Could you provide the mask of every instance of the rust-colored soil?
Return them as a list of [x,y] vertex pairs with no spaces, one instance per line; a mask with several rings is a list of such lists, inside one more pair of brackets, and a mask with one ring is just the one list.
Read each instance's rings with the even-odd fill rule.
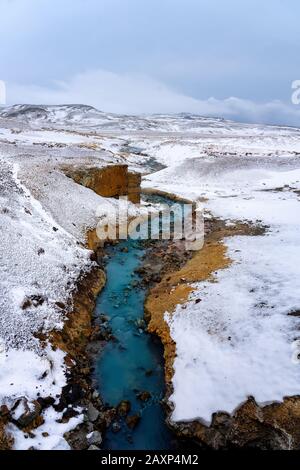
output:
[[6,415],[7,409],[5,405],[0,407],[0,450],[9,450],[12,448],[14,441],[13,437],[6,431],[6,426],[8,419]]
[[68,317],[64,324],[64,327],[62,331],[54,330],[50,335],[50,340],[53,346],[59,348],[68,353],[67,361],[70,361],[70,358],[78,358],[78,356],[84,353],[92,331],[92,313],[94,309],[97,295],[105,285],[105,273],[99,268],[94,268],[96,269],[80,282],[77,290],[74,294],[72,311],[68,315]]

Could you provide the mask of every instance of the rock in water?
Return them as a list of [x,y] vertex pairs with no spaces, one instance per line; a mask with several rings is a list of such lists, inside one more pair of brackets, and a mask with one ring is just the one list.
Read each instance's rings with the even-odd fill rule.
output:
[[100,432],[98,431],[94,431],[92,432],[86,436],[88,445],[90,446],[95,445],[93,446],[101,445],[102,441],[102,437]]
[[121,426],[120,423],[116,422],[115,421],[112,425],[112,431],[115,433],[119,432],[121,430]]
[[137,394],[137,398],[142,401],[144,402],[148,401],[151,397],[151,393],[147,391],[142,391]]
[[117,413],[121,416],[125,416],[129,413],[131,409],[131,405],[129,401],[127,400],[122,400],[117,407]]
[[134,429],[138,424],[141,418],[142,417],[138,414],[134,415],[132,415],[127,417],[126,419],[126,423],[129,428]]

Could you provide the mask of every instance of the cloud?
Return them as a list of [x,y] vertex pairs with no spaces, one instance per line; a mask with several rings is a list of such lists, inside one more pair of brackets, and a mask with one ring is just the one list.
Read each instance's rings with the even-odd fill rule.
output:
[[161,82],[150,77],[141,75],[119,74],[103,70],[96,70],[76,75],[68,81],[54,82],[53,87],[27,86],[11,83],[7,83],[7,96],[9,104],[21,103],[42,104],[72,104],[77,103],[91,105],[101,110],[109,112],[133,114],[144,113],[168,113],[189,112],[207,116],[216,116],[248,122],[292,125],[300,127],[300,106],[286,104],[278,100],[264,103],[256,103],[252,101],[232,97],[222,100],[211,98],[207,100],[200,100],[180,93]]

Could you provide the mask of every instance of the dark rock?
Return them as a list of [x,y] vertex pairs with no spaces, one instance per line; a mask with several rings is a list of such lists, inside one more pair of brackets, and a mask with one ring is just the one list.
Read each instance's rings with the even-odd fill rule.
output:
[[83,450],[87,449],[88,445],[86,435],[87,435],[87,431],[86,426],[82,424],[78,426],[73,430],[64,434],[64,437],[67,441],[73,450]]
[[151,397],[151,393],[147,391],[142,391],[137,394],[137,398],[142,401],[144,402],[148,401]]
[[127,426],[131,429],[134,429],[138,424],[141,418],[142,417],[138,414],[135,415],[127,416],[126,421]]
[[289,317],[290,316],[299,317],[300,315],[300,310],[293,310],[295,311],[288,312]]
[[99,398],[100,396],[98,391],[96,390],[94,390],[92,394],[92,398],[95,399]]
[[31,307],[32,304],[29,298],[27,296],[22,303],[21,306],[22,309],[25,310],[30,307]]
[[18,427],[22,429],[27,427],[33,424],[35,420],[39,417],[42,408],[38,401],[29,401],[26,397],[22,397],[16,401],[12,408],[12,412],[11,414],[12,420]]
[[69,419],[74,417],[78,416],[78,411],[77,411],[73,408],[72,407],[68,407],[66,411],[64,413],[61,421],[64,422],[64,423],[69,421]]
[[114,419],[115,419],[116,415],[116,411],[114,408],[110,408],[112,409],[106,410],[106,411],[101,414],[103,415],[101,415],[105,424],[105,427],[108,428],[111,424]]
[[55,305],[59,308],[63,310],[67,307],[66,306],[63,302],[59,301],[58,301],[54,303],[56,304]]
[[38,396],[37,401],[40,405],[42,409],[44,409],[48,407],[53,405],[55,403],[55,399],[53,397],[49,396],[47,397],[39,397]]
[[63,387],[59,403],[56,405],[54,405],[55,410],[58,411],[62,411],[70,404],[75,404],[80,401],[83,397],[84,393],[81,386],[77,383],[70,383]]
[[112,425],[112,431],[115,433],[119,432],[121,430],[121,426],[119,422],[114,422]]
[[87,434],[92,433],[90,432],[94,431],[94,427],[93,423],[89,422],[87,422],[86,425]]
[[90,254],[90,260],[93,261],[97,261],[97,255],[93,250]]
[[99,320],[102,322],[108,322],[110,319],[110,317],[106,315],[102,314],[104,315],[100,315],[99,318]]
[[30,308],[32,306],[37,307],[41,305],[45,302],[45,298],[43,296],[39,295],[32,295],[30,296],[25,298],[21,306],[22,309],[25,310],[28,308]]
[[199,421],[172,423],[172,427],[181,438],[192,439],[203,448],[219,450],[232,449],[279,450],[288,450],[299,449],[300,438],[299,429],[299,396],[285,398],[279,403],[275,402],[265,406],[259,406],[255,401],[253,397],[249,397],[232,415],[222,412],[213,414],[211,426],[207,426]]
[[8,420],[10,417],[10,411],[6,405],[2,405],[0,408],[0,417],[6,419],[4,420]]
[[130,412],[131,408],[131,403],[127,400],[122,400],[117,407],[117,412],[119,415],[120,416],[125,416]]
[[147,327],[147,325],[144,319],[140,318],[141,319],[136,320],[136,324],[139,329],[145,330]]
[[101,339],[101,333],[100,326],[97,325],[96,327],[95,325],[90,336],[90,341],[97,341]]
[[89,420],[89,421],[94,422],[99,418],[100,412],[94,407],[92,403],[89,403],[87,411],[87,416]]
[[94,356],[98,354],[101,349],[102,345],[103,344],[99,341],[92,341],[92,342],[88,344],[86,350],[89,355]]

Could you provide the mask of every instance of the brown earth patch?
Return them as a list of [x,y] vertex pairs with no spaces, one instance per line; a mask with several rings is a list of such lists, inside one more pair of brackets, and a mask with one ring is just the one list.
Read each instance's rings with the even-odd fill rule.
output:
[[83,354],[88,343],[92,330],[92,313],[94,309],[97,296],[105,284],[106,278],[104,271],[96,266],[91,273],[80,281],[73,298],[73,307],[67,318],[61,331],[57,330],[50,333],[50,340],[53,346],[59,348],[68,353],[69,357],[67,360],[70,362],[70,358],[78,358],[78,355]]
[[9,420],[10,416],[8,408],[4,405],[3,404],[0,408],[0,450],[10,450],[12,447],[14,443],[14,439],[6,430],[6,426]]
[[87,231],[86,238],[86,242],[87,248],[91,250],[96,251],[103,246],[103,241],[100,240],[97,234],[97,230],[95,227],[94,229],[90,229]]

